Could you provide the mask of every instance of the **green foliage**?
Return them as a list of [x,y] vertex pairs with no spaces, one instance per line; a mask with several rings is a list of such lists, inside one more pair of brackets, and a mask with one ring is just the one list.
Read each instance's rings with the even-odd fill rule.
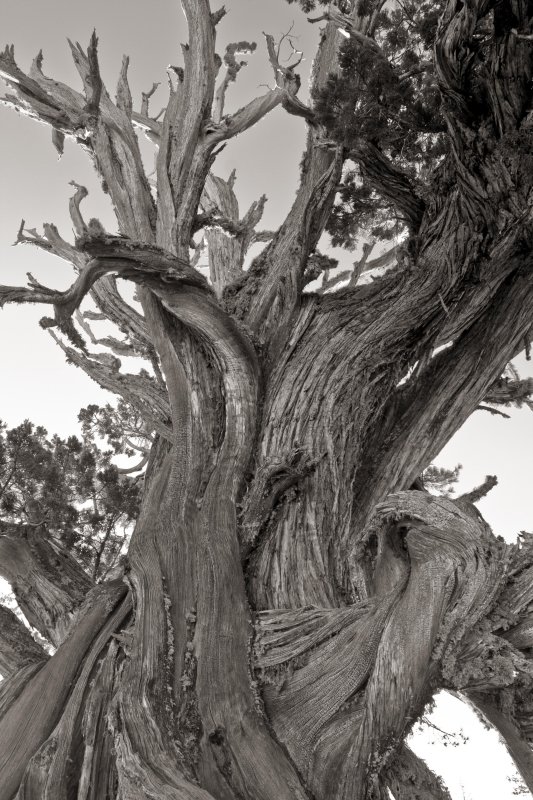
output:
[[389,240],[400,233],[401,227],[389,205],[382,200],[372,187],[362,181],[357,170],[353,169],[346,172],[339,190],[333,212],[328,222],[327,230],[330,235],[333,246],[343,246],[351,251],[359,244],[359,235],[362,230],[375,239]]
[[340,72],[329,77],[326,87],[314,97],[316,113],[327,132],[328,138],[340,143],[353,154],[354,167],[345,174],[338,202],[331,217],[328,228],[336,244],[351,247],[359,230],[370,231],[375,238],[386,239],[396,234],[396,215],[378,194],[358,166],[357,149],[362,140],[379,148],[395,166],[412,179],[427,177],[448,149],[445,124],[440,109],[440,97],[433,69],[433,44],[438,20],[443,1],[433,2],[389,4],[379,15],[373,38],[354,34],[340,47]]
[[304,277],[306,282],[306,283],[316,279],[324,272],[334,269],[338,266],[338,261],[316,250],[309,257]]
[[423,473],[423,478],[424,486],[432,493],[449,497],[454,493],[454,487],[458,481],[462,465],[458,464],[453,469],[441,468],[431,464]]
[[78,417],[82,427],[83,440],[104,439],[115,455],[124,454],[132,457],[136,451],[144,452],[152,441],[152,436],[146,429],[145,423],[138,412],[123,399],[119,398],[115,407],[109,404],[102,407],[92,404],[80,410]]
[[[118,431],[109,424],[109,435],[114,443],[111,449],[102,449],[97,439],[98,429],[85,425],[82,438],[73,436],[63,439],[56,435],[49,437],[45,428],[27,421],[12,429],[0,422],[0,520],[5,523],[44,526],[50,536],[73,553],[94,577],[102,577],[117,561],[131,525],[138,513],[141,486],[139,479],[121,474],[110,458],[117,452],[126,452],[126,448],[120,442]],[[91,412],[84,410],[81,415],[98,417],[98,411],[102,411],[102,417],[111,418],[111,413],[91,406]]]

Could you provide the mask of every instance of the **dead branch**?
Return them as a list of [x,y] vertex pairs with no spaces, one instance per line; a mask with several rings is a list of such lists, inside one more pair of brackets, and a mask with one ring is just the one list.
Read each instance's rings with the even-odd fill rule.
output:
[[87,232],[87,228],[80,211],[80,206],[81,202],[88,194],[86,187],[79,185],[74,181],[69,182],[76,190],[75,194],[69,199],[69,209],[75,232],[77,236],[84,236]]
[[241,41],[242,42],[231,43],[226,46],[226,51],[224,57],[224,62],[226,66],[226,72],[222,81],[216,92],[213,110],[213,119],[215,123],[220,123],[222,119],[224,108],[226,93],[230,83],[235,82],[239,71],[248,63],[245,61],[237,61],[236,54],[244,54],[253,53],[256,48],[256,43]]
[[510,415],[507,414],[497,409],[481,404],[477,406],[476,410],[483,410],[488,412],[493,415],[502,417],[506,419],[510,419]]
[[151,428],[166,439],[172,442],[172,433],[170,423],[170,410],[166,393],[148,374],[126,374],[120,372],[120,360],[108,354],[84,354],[73,348],[66,345],[51,330],[51,335],[67,356],[68,361],[79,367],[101,386],[111,392],[119,395],[136,409]]

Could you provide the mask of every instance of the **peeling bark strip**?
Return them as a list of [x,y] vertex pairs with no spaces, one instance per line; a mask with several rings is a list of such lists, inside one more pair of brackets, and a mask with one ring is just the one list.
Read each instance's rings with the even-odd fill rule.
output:
[[[425,80],[441,93],[445,145],[430,169],[365,132],[365,86],[355,89],[350,145],[331,138],[316,99],[341,73],[338,57],[345,38],[394,72],[384,49],[383,0],[330,6],[313,70],[310,106],[298,100],[297,58],[287,66],[270,34],[264,36],[276,86],[232,114],[226,111],[226,91],[241,69],[234,55],[251,43],[230,44],[221,78],[214,34],[225,10],[212,12],[208,0],[182,0],[190,38],[172,80],[162,119],[150,117],[151,88],[134,111],[124,58],[114,102],[101,79],[95,34],[86,49],[70,44],[84,93],[44,76],[40,53],[27,75],[16,64],[12,46],[0,54],[0,69],[11,90],[4,102],[49,125],[59,152],[67,135],[88,150],[116,212],[119,235],[82,216],[85,188],[75,184],[69,207],[77,242],[70,244],[51,223],[39,233],[22,222],[16,243],[31,244],[73,264],[72,288],[59,292],[30,278],[26,287],[0,286],[0,303],[39,302],[54,309],[43,321],[71,362],[137,409],[150,443],[143,498],[121,580],[94,585],[75,560],[57,546],[53,519],[22,527],[0,522],[0,567],[28,620],[58,649],[49,659],[1,606],[0,667],[8,677],[0,685],[0,800],[336,800],[411,800],[450,800],[444,786],[402,742],[434,692],[443,687],[468,699],[498,729],[530,788],[533,735],[533,545],[526,534],[516,548],[498,541],[472,505],[486,485],[455,502],[420,491],[419,475],[479,403],[530,403],[531,381],[501,380],[504,367],[528,339],[533,317],[531,193],[530,138],[533,62],[529,8],[525,0],[446,2],[435,35],[435,62],[420,65],[422,105]],[[219,148],[279,105],[309,127],[299,189],[287,218],[277,231],[258,231],[266,197],[262,196],[240,218],[234,172],[226,181],[211,171]],[[407,239],[371,261],[369,242],[353,270],[330,277],[331,260],[315,251],[351,162],[372,191],[405,222]],[[158,149],[155,187],[145,174],[135,130],[143,130]],[[202,249],[192,237],[201,232],[208,249],[210,281],[195,269]],[[134,282],[143,313],[122,298],[119,278]],[[148,369],[132,375],[121,372],[122,355],[143,358]],[[108,319],[123,335],[99,338],[91,323]],[[362,270],[387,266],[387,273],[369,285],[357,285]],[[248,247],[258,241],[268,243],[247,271],[242,268]],[[322,286],[315,295],[302,290],[323,271]],[[99,311],[80,309],[87,295]]]

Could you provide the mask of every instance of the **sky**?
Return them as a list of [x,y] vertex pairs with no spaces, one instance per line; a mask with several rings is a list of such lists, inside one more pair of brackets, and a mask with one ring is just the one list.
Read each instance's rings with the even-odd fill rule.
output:
[[[140,108],[141,91],[147,91],[155,80],[162,83],[151,103],[151,111],[159,111],[166,103],[166,66],[180,63],[180,43],[187,39],[180,4],[174,0],[93,0],[89,3],[72,0],[0,0],[1,45],[14,42],[16,61],[25,70],[42,47],[45,73],[80,89],[66,40],[67,36],[85,46],[94,27],[98,35],[101,74],[112,95],[124,53],[130,56],[129,80],[136,107]],[[23,244],[12,248],[22,217],[27,227],[40,229],[43,222],[55,222],[65,239],[73,236],[67,201],[72,194],[71,179],[87,186],[89,195],[82,209],[86,218],[97,216],[108,230],[115,230],[114,216],[85,153],[67,140],[64,156],[58,160],[49,129],[0,106],[0,284],[23,285],[28,271],[48,286],[64,289],[72,282],[72,272],[62,261]],[[66,435],[77,432],[77,416],[80,406],[114,400],[79,370],[66,364],[63,354],[37,322],[47,311],[37,306],[7,306],[0,313],[0,352],[2,384],[0,415],[11,427],[28,418],[55,433]],[[521,530],[533,530],[532,476],[533,472],[533,413],[527,408],[511,411],[509,421],[478,410],[443,450],[435,463],[449,468],[462,463],[460,491],[467,491],[482,482],[486,474],[497,474],[500,483],[478,506],[496,533],[513,542]],[[268,200],[261,227],[272,228],[282,221],[294,198],[305,134],[305,123],[277,108],[254,129],[230,142],[215,164],[214,172],[224,177],[236,166],[236,189],[242,213],[264,192]],[[445,746],[425,726],[413,745],[446,780],[456,800],[510,800],[516,796],[507,776],[515,774],[495,734],[484,730],[471,711],[456,700],[439,697],[433,721],[449,731],[458,725],[470,737],[467,744]],[[227,108],[230,112],[274,84],[262,33],[271,33],[276,39],[291,29],[294,45],[305,53],[301,69],[303,95],[319,33],[318,25],[309,25],[297,6],[278,0],[226,0],[228,14],[217,28],[221,52],[228,41],[257,41],[258,47],[228,93]],[[515,360],[522,377],[533,376],[533,365],[522,357]],[[153,168],[150,147],[142,145],[148,172]]]

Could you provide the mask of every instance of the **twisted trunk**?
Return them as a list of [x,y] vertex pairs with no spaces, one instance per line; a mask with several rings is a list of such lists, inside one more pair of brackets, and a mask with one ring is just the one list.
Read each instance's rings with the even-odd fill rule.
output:
[[[472,38],[490,3],[447,4],[437,34],[436,63],[452,145],[422,203],[403,174],[367,141],[356,147],[363,173],[408,221],[412,238],[394,250],[397,266],[377,282],[332,294],[304,294],[305,272],[333,205],[346,153],[340,144],[329,146],[313,111],[297,101],[294,69],[280,66],[272,41],[266,38],[277,87],[232,115],[210,114],[216,92],[215,27],[223,12],[211,13],[207,0],[183,0],[191,40],[162,123],[133,112],[124,62],[115,105],[101,83],[94,36],[87,53],[72,47],[86,97],[44,76],[37,61],[30,77],[20,71],[9,48],[0,62],[17,95],[7,100],[87,146],[113,200],[121,236],[111,236],[83,224],[79,186],[70,208],[79,238],[74,249],[49,225],[44,236],[18,237],[70,259],[80,273],[70,290],[57,293],[42,286],[0,287],[1,302],[44,302],[55,310],[43,323],[70,337],[67,355],[100,383],[127,398],[158,434],[149,457],[142,504],[122,577],[96,586],[56,547],[44,528],[1,532],[0,561],[27,619],[59,649],[43,661],[27,641],[2,654],[9,677],[0,688],[0,799],[257,800],[385,798],[389,787],[397,797],[444,798],[447,792],[402,741],[434,692],[444,687],[468,697],[500,730],[528,782],[533,731],[530,594],[533,547],[508,547],[495,537],[469,501],[434,498],[414,484],[432,459],[493,387],[532,325],[533,285],[528,267],[532,231],[525,184],[509,159],[487,146],[487,130],[495,124],[500,134],[521,122],[527,103],[499,104],[492,86],[491,120],[472,120],[464,98],[468,66],[457,40]],[[260,200],[240,221],[231,183],[208,175],[217,147],[279,104],[311,122],[300,187],[287,219],[246,273],[242,260],[263,206]],[[70,317],[88,292],[156,367],[154,375],[122,375],[115,360],[89,355]],[[209,234],[213,290],[188,262],[192,233],[219,215],[219,231]],[[156,205],[144,173],[132,122],[145,124],[158,147]],[[331,22],[324,33],[314,72],[314,89],[323,89],[336,61],[340,36]],[[344,28],[368,41],[378,25],[380,2],[371,14],[342,16]],[[112,274],[138,284],[143,318],[122,300]],[[512,82],[506,73],[497,84],[527,95],[528,81]],[[495,76],[505,46],[496,36],[492,54]],[[515,42],[524,71],[532,73],[526,45]],[[487,197],[486,186],[498,187],[498,202]]]

